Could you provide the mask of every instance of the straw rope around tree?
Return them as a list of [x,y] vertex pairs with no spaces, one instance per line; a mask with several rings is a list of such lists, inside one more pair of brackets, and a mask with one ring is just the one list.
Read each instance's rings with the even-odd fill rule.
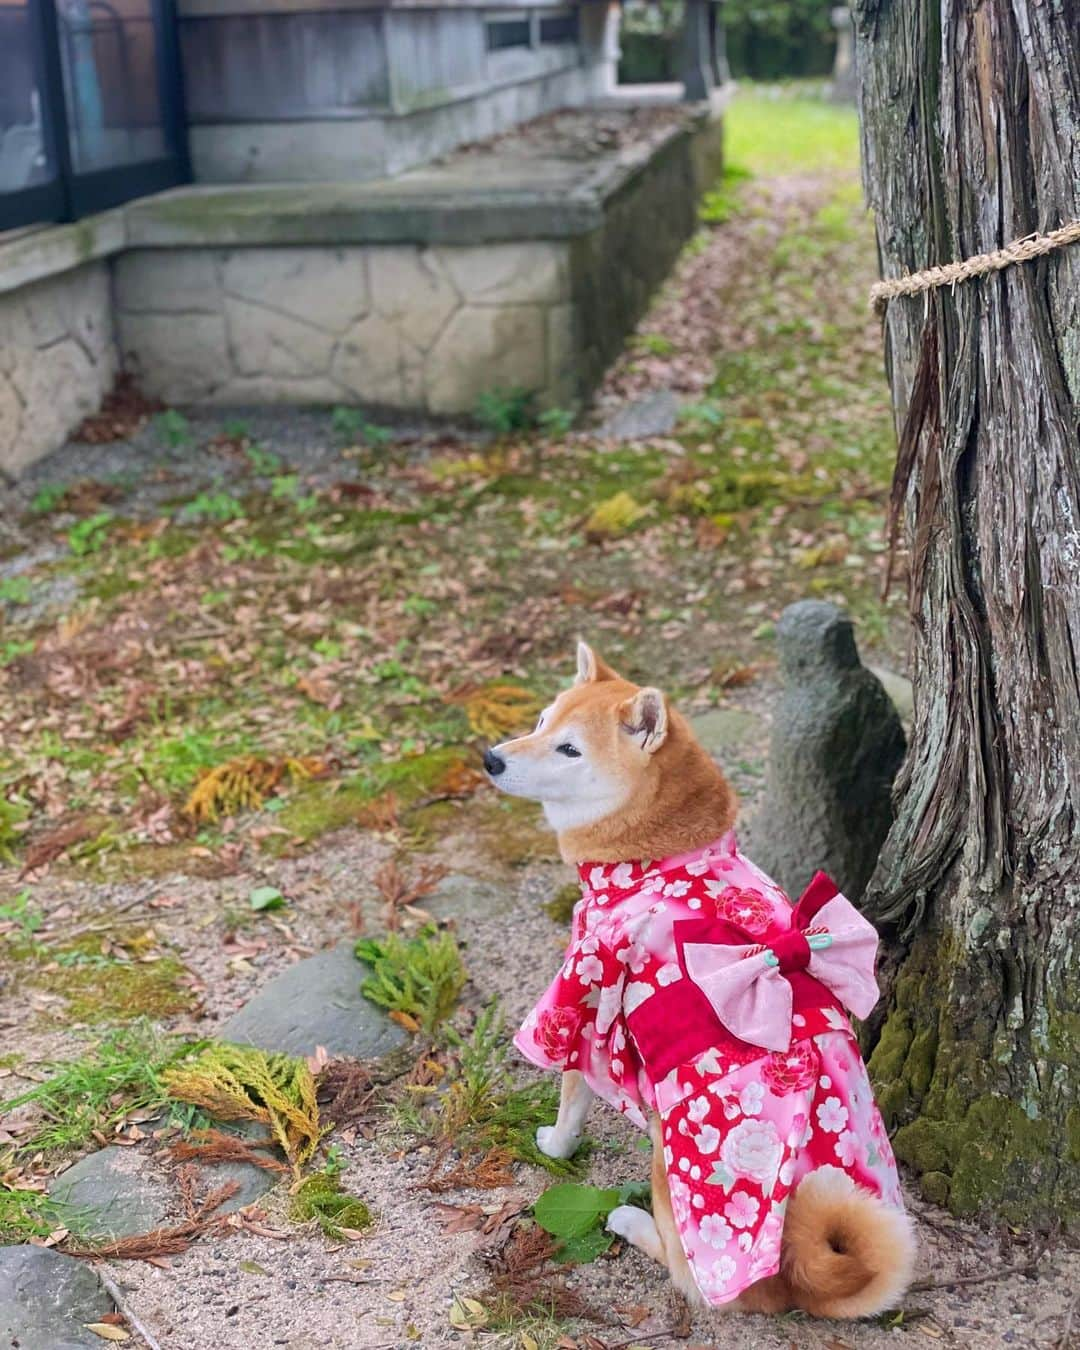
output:
[[877,282],[871,287],[869,295],[871,308],[882,315],[893,297],[915,295],[943,286],[963,281],[1042,256],[1080,240],[1080,219],[1045,234],[1036,233],[1011,243],[1003,248],[964,260]]

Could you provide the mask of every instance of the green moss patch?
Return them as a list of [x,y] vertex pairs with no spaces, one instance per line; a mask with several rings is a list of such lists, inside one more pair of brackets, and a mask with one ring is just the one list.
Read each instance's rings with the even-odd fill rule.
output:
[[290,1208],[290,1218],[301,1223],[316,1221],[325,1235],[333,1239],[341,1239],[344,1229],[351,1233],[361,1232],[373,1224],[373,1215],[365,1202],[343,1190],[337,1177],[326,1172],[321,1172],[308,1177],[296,1188]]
[[122,960],[102,954],[100,938],[86,937],[65,948],[49,951],[50,963],[25,977],[33,986],[61,996],[66,1000],[63,1020],[96,1023],[126,1022],[143,1016],[159,1018],[190,1011],[194,1005],[193,994],[180,983],[187,971],[179,960],[169,954],[150,961],[138,959]]

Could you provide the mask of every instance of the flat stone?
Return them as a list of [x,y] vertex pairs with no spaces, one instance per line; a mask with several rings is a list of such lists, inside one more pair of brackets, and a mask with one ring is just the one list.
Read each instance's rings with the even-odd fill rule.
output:
[[910,726],[914,711],[913,686],[911,681],[902,675],[883,667],[873,666],[867,668],[877,677],[892,701],[905,725]]
[[92,1268],[85,1262],[50,1249],[29,1245],[0,1246],[0,1345],[25,1350],[100,1350],[104,1342],[85,1327],[87,1323],[100,1322],[103,1315],[114,1311],[114,1305]]
[[761,730],[761,719],[756,715],[739,709],[714,708],[687,718],[691,728],[700,744],[714,757],[719,757],[724,753],[736,748]]
[[380,1058],[406,1042],[408,1034],[388,1018],[385,1012],[363,997],[360,986],[368,969],[353,956],[353,941],[345,940],[334,948],[294,964],[272,979],[217,1031],[220,1039],[253,1045],[268,1051],[280,1051],[299,1056],[311,1055],[317,1046],[324,1046],[331,1057]]
[[463,873],[450,873],[440,881],[437,890],[419,902],[423,908],[439,918],[485,919],[506,914],[515,906],[515,888],[504,883],[498,884]]
[[133,1148],[109,1146],[81,1159],[57,1178],[50,1189],[50,1194],[59,1201],[81,1211],[86,1228],[92,1235],[115,1239],[142,1233],[177,1221],[177,1200],[172,1188],[157,1164],[146,1155]]
[[600,435],[609,439],[624,441],[635,441],[668,434],[675,428],[680,407],[678,398],[671,390],[660,390],[633,401],[616,411],[600,428]]

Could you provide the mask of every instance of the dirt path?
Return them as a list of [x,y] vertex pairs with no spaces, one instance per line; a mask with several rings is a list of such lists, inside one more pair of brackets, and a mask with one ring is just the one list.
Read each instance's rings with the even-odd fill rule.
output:
[[[862,304],[875,262],[851,167],[725,187],[742,200],[712,204],[727,221],[701,233],[598,396],[598,418],[655,389],[674,390],[685,406],[677,427],[642,444],[616,445],[588,432],[473,440],[444,431],[381,428],[338,414],[142,417],[131,407],[129,436],[55,455],[0,501],[16,541],[0,559],[0,843],[0,1084],[11,1097],[42,1077],[42,1061],[83,1056],[107,1027],[137,1014],[181,1035],[206,1036],[288,964],[384,920],[375,871],[391,858],[407,873],[435,861],[466,881],[436,916],[456,930],[470,977],[455,1024],[465,1030],[493,997],[511,1028],[525,1013],[557,964],[566,930],[541,907],[569,879],[532,812],[500,803],[475,781],[476,746],[566,679],[574,635],[585,632],[627,674],[665,685],[702,723],[751,812],[760,794],[775,678],[770,628],[783,605],[807,593],[838,599],[854,612],[865,657],[903,668],[902,602],[876,598],[892,437],[875,327]],[[551,1178],[523,1162],[503,1189],[423,1191],[435,1154],[399,1110],[337,1140],[344,1184],[370,1204],[378,1221],[360,1242],[331,1241],[290,1222],[285,1186],[263,1198],[261,1227],[209,1236],[160,1264],[112,1262],[111,1273],[163,1350],[480,1345],[600,1348],[663,1345],[681,1324],[662,1273],[634,1251],[614,1251],[566,1277],[601,1321],[531,1317],[494,1330],[489,1235],[466,1224],[534,1200]],[[911,1294],[897,1323],[838,1327],[790,1319],[699,1319],[689,1332],[691,1346],[883,1346],[901,1336],[976,1347],[1057,1344],[1080,1276],[1080,1260],[1058,1247],[1038,1257],[1038,1272]],[[970,1279],[1029,1258],[1026,1245],[959,1224],[919,1202],[922,1277]],[[237,755],[307,758],[310,780],[282,772],[260,806],[198,821],[187,808],[201,775]],[[641,1178],[645,1163],[628,1126],[597,1108],[588,1180],[603,1186]],[[72,1155],[18,1158],[19,1174],[45,1176]],[[249,897],[261,885],[281,891],[283,910],[253,911]],[[6,1118],[0,1147],[18,1148],[32,1117]]]

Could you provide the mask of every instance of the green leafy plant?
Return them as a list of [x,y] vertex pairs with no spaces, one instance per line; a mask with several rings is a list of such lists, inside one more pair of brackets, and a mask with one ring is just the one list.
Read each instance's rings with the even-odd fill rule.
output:
[[317,1221],[323,1233],[328,1237],[335,1240],[361,1232],[372,1224],[373,1218],[365,1202],[343,1190],[337,1177],[340,1169],[332,1172],[328,1166],[325,1170],[307,1177],[295,1190],[290,1208],[290,1217],[297,1222]]
[[699,209],[699,217],[705,224],[717,225],[726,223],[742,209],[743,202],[742,187],[753,175],[747,170],[737,165],[727,165],[724,169],[719,185],[703,195]]
[[40,515],[50,514],[61,504],[66,494],[66,486],[54,483],[44,485],[38,489],[31,501],[30,508],[33,513]]
[[275,910],[284,907],[287,903],[280,890],[271,886],[263,886],[252,889],[249,899],[252,910],[259,911]]
[[244,516],[244,505],[232,494],[221,489],[211,492],[201,492],[184,505],[180,513],[180,519],[192,521],[203,520],[224,523]]
[[99,512],[78,522],[68,531],[67,540],[71,553],[77,556],[85,556],[99,551],[105,543],[114,518],[111,512]]
[[191,427],[187,418],[176,409],[168,409],[154,417],[154,426],[161,440],[170,448],[176,449],[190,443],[192,439]]
[[282,462],[279,456],[253,443],[246,447],[244,453],[252,469],[258,474],[268,476],[278,473],[281,467]]
[[402,1013],[413,1019],[425,1033],[431,1034],[454,1010],[467,976],[456,941],[450,933],[439,933],[427,927],[411,940],[392,933],[381,939],[360,939],[355,946],[355,955],[372,967],[372,973],[362,982],[361,989],[366,998],[392,1012]]
[[[34,935],[44,924],[44,913],[30,903],[31,892],[27,888],[18,893],[10,900],[0,906],[0,919],[14,924],[16,936],[25,942],[32,941]],[[2,850],[2,841],[0,841],[0,850]],[[4,804],[0,800],[0,808]]]
[[164,1103],[168,1095],[163,1079],[164,1072],[190,1049],[190,1044],[164,1034],[147,1020],[141,1019],[104,1037],[93,1050],[80,1059],[46,1065],[50,1077],[25,1093],[4,1103],[2,1113],[33,1102],[40,1109],[43,1119],[23,1145],[26,1150],[76,1148],[92,1139],[94,1130],[108,1131],[132,1109],[151,1107]]
[[480,424],[499,435],[508,435],[528,429],[535,421],[533,393],[516,386],[511,388],[497,387],[482,393],[477,400],[475,408],[475,417]]
[[660,357],[671,355],[675,350],[675,345],[672,340],[661,334],[651,333],[643,333],[634,336],[631,340],[631,345],[637,350]]
[[547,435],[553,438],[561,438],[567,435],[572,430],[576,417],[573,410],[556,406],[544,410],[537,419],[537,425]]
[[334,408],[331,415],[331,427],[339,442],[346,445],[355,443],[358,438],[365,421],[364,415],[359,409],[340,405]]
[[614,1236],[605,1230],[604,1225],[610,1212],[620,1204],[634,1203],[648,1196],[650,1186],[644,1182],[631,1182],[619,1188],[601,1189],[593,1186],[571,1183],[558,1184],[547,1189],[536,1201],[533,1212],[538,1225],[560,1241],[557,1259],[574,1263],[590,1262],[610,1248]]
[[0,642],[0,667],[5,667],[33,651],[35,645],[32,639],[14,639]]
[[31,584],[29,578],[25,576],[19,575],[0,579],[0,601],[15,605],[24,605],[29,603],[31,596]]
[[[21,837],[21,832],[17,827],[25,821],[29,813],[27,808],[22,803],[0,796],[0,861],[13,862],[15,858],[14,850]],[[0,649],[0,665],[6,664],[2,657],[2,649]]]

